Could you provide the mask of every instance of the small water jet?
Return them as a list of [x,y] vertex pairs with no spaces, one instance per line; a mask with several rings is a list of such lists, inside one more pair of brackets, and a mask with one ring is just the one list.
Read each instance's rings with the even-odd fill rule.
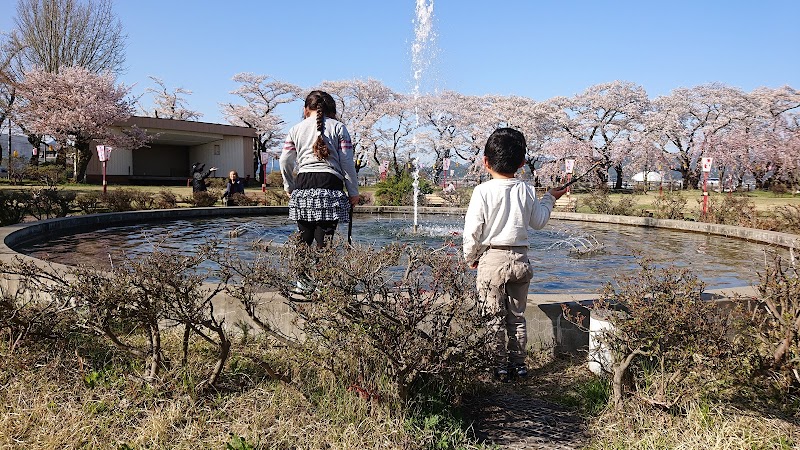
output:
[[585,235],[580,235],[570,236],[562,240],[553,243],[544,250],[550,250],[566,248],[571,256],[586,256],[597,253],[603,250],[605,245],[599,242],[597,238],[594,235],[589,234]]

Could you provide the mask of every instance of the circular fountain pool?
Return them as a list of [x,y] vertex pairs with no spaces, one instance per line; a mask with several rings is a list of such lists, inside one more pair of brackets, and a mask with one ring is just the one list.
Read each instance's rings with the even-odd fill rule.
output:
[[[705,283],[707,289],[720,289],[752,285],[757,282],[757,272],[763,268],[763,245],[731,238],[663,229],[609,224],[551,220],[545,228],[530,233],[530,258],[536,274],[530,288],[532,293],[595,293],[617,274],[637,269],[635,254],[650,257],[655,264],[688,267]],[[16,251],[38,258],[69,265],[83,264],[98,268],[110,267],[112,261],[149,252],[156,246],[189,253],[195,246],[213,238],[221,238],[236,249],[243,259],[252,254],[251,245],[254,240],[284,242],[295,229],[295,224],[283,216],[235,216],[200,219],[189,219],[111,227],[85,232],[50,238],[46,241],[16,246]],[[417,233],[412,232],[413,216],[409,214],[368,214],[355,216],[352,234],[355,243],[379,246],[392,242],[416,244],[437,248],[450,243],[460,247],[463,216],[421,216]],[[584,237],[589,237],[596,250],[584,253],[574,251]],[[348,228],[341,224],[338,232],[345,234]]]

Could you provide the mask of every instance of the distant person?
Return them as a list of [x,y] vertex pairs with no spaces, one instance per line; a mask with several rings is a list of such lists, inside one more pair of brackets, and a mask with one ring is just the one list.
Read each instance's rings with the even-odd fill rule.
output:
[[230,171],[228,181],[227,179],[226,187],[222,196],[223,202],[226,206],[236,206],[234,194],[244,194],[245,190],[245,184],[236,171]]
[[218,169],[215,167],[210,168],[208,171],[204,172],[205,164],[202,164],[198,163],[193,164],[191,168],[192,186],[193,193],[199,192],[203,192],[207,191],[208,183],[207,185],[206,179],[213,173]]
[[566,193],[566,189],[553,189],[537,200],[535,188],[515,177],[516,171],[525,163],[526,143],[522,132],[509,128],[501,128],[494,131],[485,143],[484,164],[492,179],[475,187],[466,213],[463,235],[463,253],[470,267],[477,270],[476,284],[483,313],[490,316],[489,324],[494,356],[494,375],[504,381],[510,376],[526,377],[528,373],[526,364],[527,328],[524,316],[532,272],[528,256],[528,229],[541,229],[548,221],[556,200]]

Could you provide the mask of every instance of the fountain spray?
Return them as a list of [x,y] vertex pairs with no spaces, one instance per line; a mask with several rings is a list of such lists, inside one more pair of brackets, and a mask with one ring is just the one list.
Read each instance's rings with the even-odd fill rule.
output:
[[[415,38],[412,48],[412,68],[414,83],[412,95],[415,101],[419,100],[423,75],[430,65],[434,51],[435,34],[433,30],[433,0],[416,0],[416,17],[414,21],[415,31]],[[417,234],[418,226],[419,169],[419,160],[417,156],[412,157],[413,170],[412,174],[413,178],[413,232]],[[416,132],[412,139],[415,155],[419,154]],[[419,115],[417,111],[416,118],[416,124],[419,128]]]

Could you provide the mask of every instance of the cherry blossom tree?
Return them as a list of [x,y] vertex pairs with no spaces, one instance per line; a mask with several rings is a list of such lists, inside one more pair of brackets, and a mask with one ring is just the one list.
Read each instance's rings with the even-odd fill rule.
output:
[[370,159],[374,165],[379,164],[378,156],[375,152],[374,139],[372,132],[374,125],[384,116],[385,112],[380,106],[397,98],[397,94],[378,80],[370,78],[366,80],[357,79],[340,81],[325,81],[317,88],[331,94],[337,102],[337,114],[346,126],[351,136],[354,154],[358,156],[363,155],[368,151],[373,152]]
[[749,169],[756,179],[757,187],[768,187],[773,178],[777,178],[788,184],[795,184],[799,175],[797,172],[800,165],[800,155],[795,144],[798,130],[798,117],[800,117],[800,92],[788,86],[772,89],[764,87],[755,90],[749,94],[753,102],[758,105],[757,114],[753,118],[751,128],[756,136],[748,145],[749,156],[747,160],[750,164]]
[[[361,141],[369,142],[372,147],[371,158],[377,166],[381,161],[386,160],[390,162],[389,167],[395,172],[395,176],[400,177],[402,173],[403,160],[408,161],[413,147],[412,139],[414,133],[418,126],[412,98],[406,95],[393,93],[390,100],[378,105],[374,111],[381,114],[380,119],[373,124],[370,135],[370,139]],[[362,135],[368,135],[365,131]]]
[[646,118],[646,127],[650,141],[662,151],[666,160],[670,162],[670,169],[680,172],[684,180],[684,188],[696,186],[700,179],[700,168],[697,162],[705,150],[712,150],[711,143],[715,142],[713,137],[722,130],[729,128],[734,121],[741,118],[747,108],[737,110],[736,105],[745,105],[745,94],[740,90],[716,83],[689,88],[680,88],[673,91],[668,95],[659,97],[653,100],[651,109]]
[[[0,95],[7,111],[12,107],[15,97],[15,85],[21,81],[27,71],[35,69],[56,73],[61,67],[79,66],[95,73],[107,71],[116,73],[123,69],[125,58],[125,46],[126,40],[121,23],[113,12],[111,0],[17,0],[15,26],[2,40],[1,48],[4,71],[9,83]],[[28,136],[28,140],[35,148],[41,145],[43,138],[22,126],[21,130]],[[35,164],[37,159],[31,159]]]
[[169,89],[161,79],[153,76],[148,77],[158,86],[146,88],[146,92],[153,94],[153,110],[147,110],[142,107],[142,112],[145,116],[165,119],[184,120],[197,120],[204,115],[197,111],[188,108],[185,96],[193,94],[191,91],[181,87]]
[[608,169],[613,167],[617,173],[617,188],[621,188],[623,166],[627,157],[621,149],[630,148],[626,143],[626,136],[634,132],[644,130],[643,120],[645,111],[649,108],[649,100],[645,91],[642,87],[629,82],[615,81],[593,86],[572,98],[558,97],[552,101],[561,108],[562,113],[558,119],[560,126],[568,137],[589,145],[592,150],[590,155],[574,155],[592,158],[600,158],[603,162],[597,170],[598,181],[604,183],[608,180]]
[[497,120],[486,108],[489,99],[463,95],[452,91],[445,91],[437,94],[426,94],[414,99],[419,127],[416,137],[415,153],[427,152],[433,156],[433,181],[438,184],[442,171],[444,159],[457,157],[473,164],[473,169],[479,165],[476,157],[488,135],[483,132],[485,120]]
[[472,162],[472,173],[481,173],[486,170],[479,155],[484,149],[488,137],[499,127],[511,127],[518,128],[516,124],[510,123],[506,108],[512,98],[494,95],[478,96],[472,96],[450,93],[446,103],[451,106],[456,128],[455,138],[453,142],[453,152],[457,157]]
[[[558,114],[555,105],[549,102],[538,102],[532,99],[524,97],[511,96],[498,98],[494,105],[500,118],[501,125],[519,129],[525,135],[527,144],[526,165],[530,174],[535,174],[537,179],[543,179],[553,178],[563,172],[563,163],[564,152],[550,147],[554,145],[561,135],[556,118]],[[555,157],[554,150],[560,154],[560,158]]]
[[296,85],[277,80],[267,75],[258,75],[251,73],[241,73],[234,75],[233,80],[241,85],[230,93],[243,99],[244,104],[237,104],[231,103],[221,104],[221,111],[231,125],[250,127],[255,129],[257,134],[254,150],[254,164],[259,164],[261,151],[271,153],[272,157],[279,157],[284,136],[282,132],[285,122],[275,111],[278,106],[298,100],[302,89]]
[[76,150],[77,163],[76,180],[82,180],[92,155],[89,143],[94,140],[116,146],[138,148],[144,143],[142,130],[129,129],[122,133],[115,133],[110,127],[115,123],[128,119],[133,114],[133,107],[126,98],[130,89],[123,85],[116,85],[114,76],[109,73],[97,74],[81,67],[63,67],[56,74],[40,70],[33,70],[26,73],[23,82],[17,85],[19,100],[14,110],[15,119],[33,133],[51,136],[64,146],[69,142]]

